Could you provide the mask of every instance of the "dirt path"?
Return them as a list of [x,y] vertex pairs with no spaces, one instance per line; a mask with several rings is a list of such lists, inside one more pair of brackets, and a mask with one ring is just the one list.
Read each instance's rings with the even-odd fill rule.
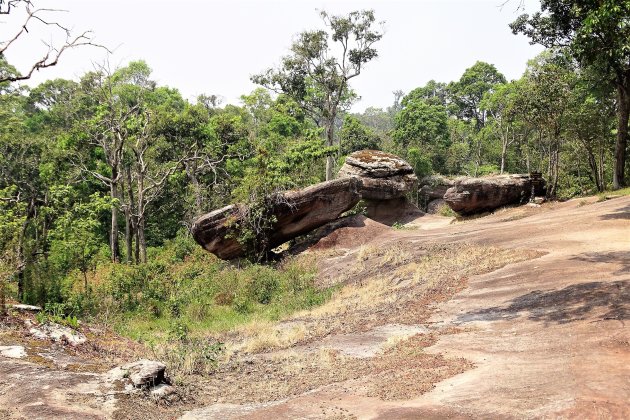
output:
[[361,391],[362,387],[378,377],[361,376],[317,387],[300,395],[269,401],[234,404],[219,403],[189,412],[183,418],[542,418],[630,418],[630,285],[630,197],[603,202],[577,200],[536,209],[519,208],[463,223],[445,226],[433,217],[420,218],[414,223],[422,229],[390,231],[375,239],[381,247],[393,242],[419,245],[427,242],[448,243],[467,243],[511,249],[518,253],[522,250],[536,250],[547,253],[541,257],[511,264],[492,272],[468,278],[466,287],[449,300],[440,304],[429,318],[415,327],[436,329],[457,328],[457,333],[441,335],[421,351],[448,359],[463,358],[475,366],[442,381],[436,377],[437,386],[422,395],[389,399]]

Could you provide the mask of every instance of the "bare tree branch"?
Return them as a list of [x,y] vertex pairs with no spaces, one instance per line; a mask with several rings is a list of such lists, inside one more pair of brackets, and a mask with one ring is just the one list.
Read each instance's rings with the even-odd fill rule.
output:
[[8,72],[0,72],[0,82],[11,82],[27,80],[31,78],[36,71],[57,65],[60,58],[67,50],[84,46],[91,46],[104,49],[109,52],[105,46],[93,42],[92,31],[85,31],[75,37],[69,28],[64,26],[57,21],[46,19],[43,15],[48,12],[63,12],[63,10],[46,8],[34,9],[31,0],[0,0],[0,14],[10,14],[13,9],[21,4],[25,5],[26,12],[27,16],[24,22],[14,36],[7,40],[0,42],[0,56],[4,56],[8,49],[19,39],[29,33],[29,26],[36,22],[46,26],[50,26],[65,33],[65,39],[60,46],[56,46],[51,43],[44,42],[48,50],[37,60],[33,63],[29,69],[22,73],[13,74]]

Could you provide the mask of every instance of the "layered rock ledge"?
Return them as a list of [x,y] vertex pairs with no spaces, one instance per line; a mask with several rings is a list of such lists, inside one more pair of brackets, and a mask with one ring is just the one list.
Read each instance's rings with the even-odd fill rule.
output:
[[362,180],[361,195],[366,204],[368,217],[381,223],[390,225],[396,222],[400,222],[420,213],[419,209],[405,198],[407,193],[411,192],[417,182],[417,178],[411,166],[404,160],[398,156],[380,151],[370,150],[362,150],[353,153],[347,157],[345,162],[339,172],[339,177],[353,177]]
[[[344,212],[355,206],[361,198],[360,192],[362,185],[361,179],[352,177],[323,182],[300,190],[281,193],[270,212],[275,219],[269,239],[271,247],[275,247],[324,225],[336,219]],[[246,252],[235,236],[230,234],[231,228],[240,221],[248,208],[245,204],[227,206],[199,217],[194,223],[192,229],[192,235],[197,242],[208,251],[223,259],[233,259],[241,256]]]
[[503,206],[515,204],[522,204],[528,201],[532,195],[536,196],[545,195],[545,181],[538,177],[534,178],[527,174],[514,174],[512,175],[502,175],[479,178],[464,177],[456,179],[453,186],[447,190],[444,196],[445,202],[456,212],[462,215],[466,215],[491,211]]

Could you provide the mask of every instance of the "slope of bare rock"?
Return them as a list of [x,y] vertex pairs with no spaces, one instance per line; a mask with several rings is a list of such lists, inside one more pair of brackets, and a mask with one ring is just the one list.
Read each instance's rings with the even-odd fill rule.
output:
[[[251,379],[261,377],[259,387],[239,381],[236,374],[226,383],[241,387],[241,396],[187,412],[185,418],[203,418],[207,414],[228,418],[376,418],[383,419],[416,418],[494,419],[575,418],[630,418],[630,258],[630,196],[602,202],[582,198],[564,203],[546,203],[538,208],[511,208],[482,218],[424,229],[386,230],[372,242],[341,255],[331,254],[323,264],[355,292],[356,296],[344,288],[335,306],[338,319],[327,305],[291,322],[306,322],[307,331],[318,331],[311,319],[325,315],[326,325],[316,340],[279,352],[266,353],[265,362],[254,362],[246,376]],[[417,278],[437,279],[445,273],[479,273],[462,278],[460,283],[438,283],[440,292],[423,298],[415,294],[404,276],[410,263]],[[419,334],[394,338],[382,335],[391,324],[421,327]],[[439,255],[443,249],[455,265],[441,264],[429,270],[430,255]],[[521,257],[499,267],[487,258],[502,255]],[[383,342],[392,342],[391,353],[377,354]],[[495,248],[490,254],[478,253],[490,244]],[[429,243],[435,244],[423,253],[414,252]],[[384,310],[378,310],[380,302],[389,302]],[[316,363],[307,354],[320,354]]]

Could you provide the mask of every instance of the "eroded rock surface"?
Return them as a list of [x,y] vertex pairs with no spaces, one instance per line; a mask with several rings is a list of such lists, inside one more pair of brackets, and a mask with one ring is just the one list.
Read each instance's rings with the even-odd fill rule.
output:
[[113,369],[108,373],[108,377],[113,380],[118,380],[129,379],[134,387],[141,388],[153,387],[164,382],[165,376],[165,371],[166,367],[163,363],[146,359],[142,359],[137,361],[120,366]]
[[412,191],[417,182],[417,178],[411,166],[404,160],[398,156],[380,151],[370,150],[362,150],[353,153],[347,157],[345,162],[339,172],[339,177],[354,177],[362,180],[361,195],[366,204],[368,217],[381,223],[389,225],[417,216],[421,211],[406,199],[406,194]]
[[[502,175],[479,178],[462,177],[455,180],[453,187],[449,188],[444,195],[444,199],[451,208],[460,214],[465,215],[494,210],[505,205],[526,203],[530,199],[532,192],[532,180],[528,174],[516,174],[514,175]],[[534,195],[544,195],[544,182],[536,184],[534,190]]]
[[50,322],[37,327],[32,327],[29,331],[35,338],[43,340],[50,339],[54,341],[65,341],[72,345],[76,345],[84,343],[86,339],[85,335],[78,331],[76,331],[71,328]]
[[361,195],[364,200],[387,200],[404,197],[407,193],[411,191],[417,182],[417,178],[411,166],[401,158],[395,155],[375,150],[362,150],[353,153],[347,157],[345,162],[339,172],[339,177],[356,177],[362,179]]
[[[283,192],[270,212],[276,218],[269,240],[272,248],[301,235],[307,233],[336,219],[344,212],[355,206],[361,198],[360,191],[362,183],[361,179],[352,177],[323,182],[300,190]],[[232,259],[243,255],[244,249],[235,237],[229,235],[232,226],[237,223],[246,213],[247,207],[243,205],[230,205],[202,216],[196,220],[192,228],[192,234],[196,241],[208,251],[223,259]]]
[[431,175],[423,177],[418,184],[419,187],[418,192],[420,205],[423,211],[434,215],[440,207],[444,204],[443,198],[446,191],[454,185],[454,181],[441,175]]

